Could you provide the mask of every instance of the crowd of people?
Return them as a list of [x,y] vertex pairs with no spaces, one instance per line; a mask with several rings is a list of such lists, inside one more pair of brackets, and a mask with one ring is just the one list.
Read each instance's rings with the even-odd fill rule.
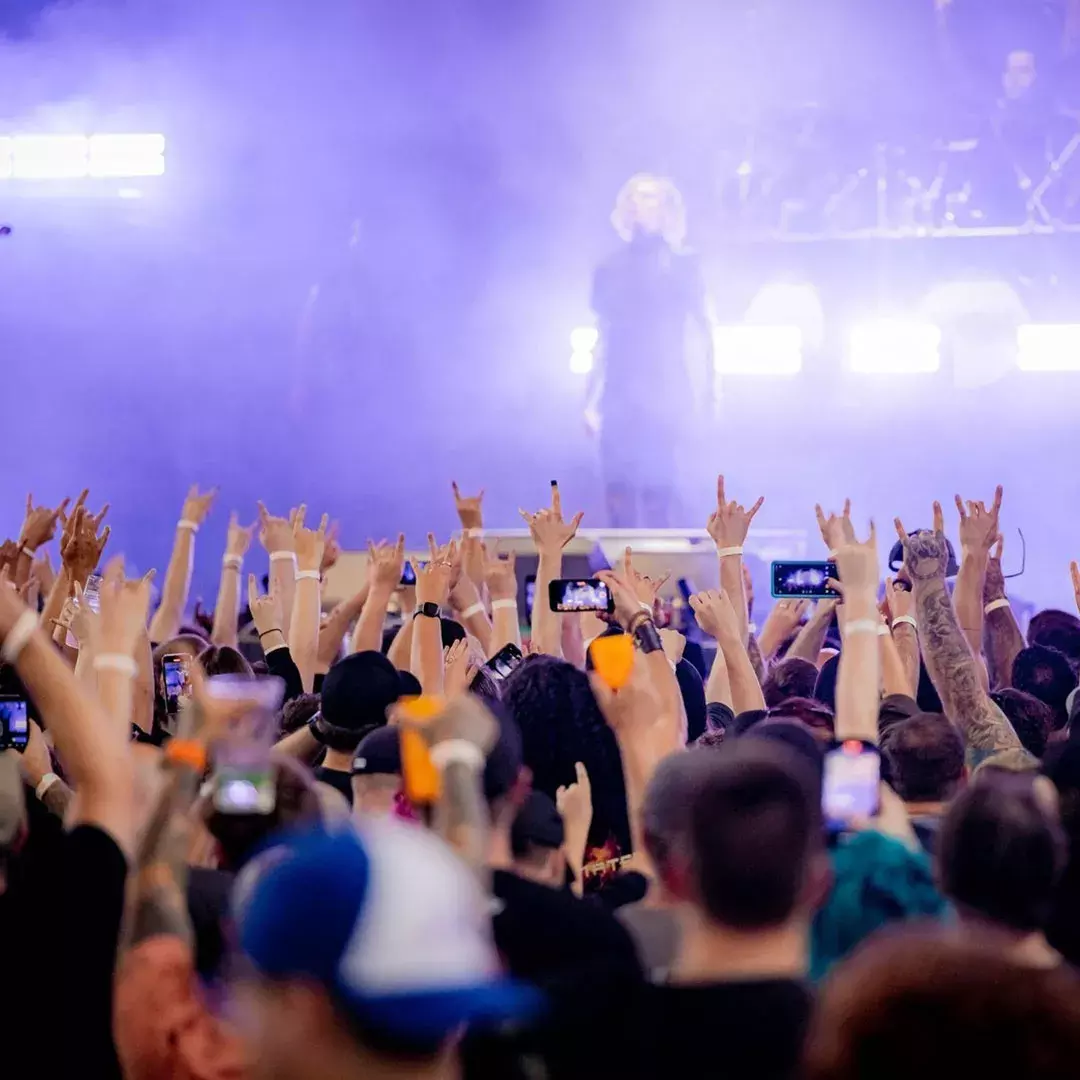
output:
[[[453,493],[462,531],[408,568],[404,542],[373,544],[360,592],[324,612],[322,580],[341,552],[326,517],[312,529],[303,506],[280,518],[262,506],[251,528],[231,517],[213,618],[188,611],[197,536],[216,498],[193,487],[183,504],[155,608],[151,575],[127,580],[121,555],[103,561],[110,530],[82,496],[52,509],[28,500],[21,533],[0,548],[0,906],[8,1075],[179,1080],[423,1077],[950,1077],[985,1074],[1064,1079],[1080,1065],[1080,721],[1080,618],[1061,610],[1040,611],[1023,633],[1010,606],[1001,569],[1001,488],[988,503],[957,499],[958,548],[936,503],[930,528],[909,531],[896,519],[903,569],[883,580],[875,525],[860,540],[850,512],[817,511],[824,552],[836,566],[833,599],[777,601],[758,627],[742,554],[757,506],[728,500],[722,476],[707,530],[717,546],[719,587],[689,597],[695,629],[668,626],[658,581],[635,569],[633,553],[600,574],[612,601],[605,612],[558,612],[538,598],[526,627],[515,560],[484,540],[483,498]],[[545,599],[583,515],[565,515],[554,483],[549,505],[525,516],[537,554],[536,597]],[[256,537],[270,560],[264,584],[243,568]]]

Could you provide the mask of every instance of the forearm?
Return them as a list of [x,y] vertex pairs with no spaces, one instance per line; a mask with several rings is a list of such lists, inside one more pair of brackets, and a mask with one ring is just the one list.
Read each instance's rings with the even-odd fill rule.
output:
[[942,702],[946,714],[961,730],[967,744],[969,765],[974,766],[986,757],[1002,750],[1023,748],[1020,741],[1005,717],[989,698],[981,679],[978,664],[961,630],[943,579],[917,583],[915,590],[919,637],[926,666]]
[[560,615],[561,645],[564,659],[582,671],[586,670],[586,654],[580,619],[573,615]]
[[738,618],[741,631],[741,641],[745,649],[749,634],[749,615],[744,583],[742,558],[741,554],[718,556],[719,561],[721,590],[728,595]]
[[984,648],[988,664],[988,675],[990,684],[995,690],[1011,686],[1013,666],[1017,655],[1026,645],[1010,605],[994,609],[985,615],[984,628]]
[[808,621],[804,624],[786,655],[807,660],[816,666],[832,621],[833,610],[830,604],[827,611],[815,611]]
[[295,600],[292,611],[292,620],[289,628],[288,641],[293,660],[300,672],[303,687],[306,693],[312,692],[317,665],[321,587],[318,578],[303,578],[296,583]]
[[958,620],[967,641],[974,655],[978,656],[982,650],[984,590],[987,567],[987,555],[964,551],[956,581],[953,599]]
[[921,673],[921,656],[917,632],[914,627],[906,623],[901,623],[892,627],[892,638],[903,666],[907,683],[911,688],[909,692],[912,697],[916,697]]
[[32,567],[33,557],[20,547],[15,559],[13,570],[13,583],[18,590],[26,583],[29,578]]
[[[845,636],[837,673],[835,723],[836,739],[862,739],[876,744],[878,739],[878,723],[880,672],[879,646],[876,630],[880,618],[873,593],[845,595]],[[850,627],[870,625],[876,629],[852,632]]]
[[686,743],[687,723],[684,704],[676,675],[673,666],[664,651],[661,649],[644,655],[644,662],[654,689],[660,698],[661,706],[661,722],[665,725],[664,734],[669,744],[666,752],[673,752],[684,747]]
[[726,636],[717,643],[724,658],[730,681],[732,703],[731,707],[736,714],[752,710],[764,710],[766,707],[761,686],[746,649],[741,640],[734,636]]
[[532,621],[532,643],[534,652],[538,652],[562,659],[560,620],[558,614],[551,610],[548,601],[550,583],[560,577],[562,568],[562,552],[556,555],[541,553],[538,562],[537,576]]
[[193,567],[194,545],[194,534],[192,529],[178,527],[171,555],[162,587],[161,602],[150,623],[151,641],[164,642],[178,634],[188,597]]
[[315,758],[322,746],[305,725],[279,741],[274,747],[274,751],[304,762],[310,762]]
[[236,648],[238,639],[238,618],[241,569],[239,565],[223,565],[215,607],[211,639],[214,645]]
[[402,623],[394,637],[387,654],[390,661],[398,671],[411,670],[411,658],[413,635],[413,619],[408,619]]
[[280,599],[282,618],[282,631],[287,635],[290,628],[296,588],[296,561],[294,552],[288,552],[289,557],[272,558],[270,564],[270,591]]
[[911,684],[896,644],[890,633],[879,635],[879,656],[881,668],[881,690],[885,696],[898,694],[915,697],[917,688]]
[[441,792],[433,813],[433,830],[479,875],[487,874],[487,860],[490,823],[486,801],[483,796],[481,774],[469,764],[459,761],[449,761],[441,771]]
[[153,731],[154,687],[154,672],[152,650],[148,633],[144,631],[135,649],[135,657],[138,670],[133,684],[132,709],[131,715],[134,723],[144,732],[148,734]]
[[485,655],[489,655],[492,636],[492,624],[485,612],[481,611],[475,613],[467,618],[461,616],[463,624],[468,632],[478,639]]
[[371,589],[356,625],[351,644],[351,652],[374,651],[381,651],[383,631],[387,609],[392,592],[380,587]]
[[497,652],[509,644],[513,644],[520,649],[521,645],[520,625],[516,601],[509,606],[499,606],[505,602],[495,601],[493,605],[492,616],[492,636],[489,648],[488,657],[494,656]]
[[430,617],[421,614],[414,618],[413,634],[410,669],[421,685],[422,691],[425,695],[441,695],[444,687],[444,658],[439,617]]
[[321,643],[316,671],[317,674],[325,674],[329,669],[354,619],[359,617],[368,598],[368,586],[365,587],[355,596],[338,604],[332,611],[319,633],[320,643],[325,639],[331,643],[336,643],[332,655],[328,646],[324,652]]
[[60,618],[65,602],[70,596],[72,587],[71,578],[68,568],[64,566],[57,575],[49,592],[38,622],[51,634],[54,622]]
[[734,711],[731,682],[729,676],[728,667],[722,651],[718,646],[705,688],[706,703],[722,703]]
[[655,871],[648,854],[643,832],[643,816],[642,811],[647,784],[661,758],[631,739],[619,739],[620,756],[622,761],[628,818],[630,826],[633,857],[633,869],[650,878],[656,877]]

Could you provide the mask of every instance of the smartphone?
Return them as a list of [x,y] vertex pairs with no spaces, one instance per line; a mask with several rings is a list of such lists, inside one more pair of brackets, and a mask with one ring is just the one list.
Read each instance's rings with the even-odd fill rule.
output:
[[521,662],[523,658],[522,652],[515,644],[509,643],[497,652],[484,666],[493,678],[500,680],[507,678]]
[[403,570],[399,584],[402,586],[411,586],[416,584],[416,572],[410,561],[406,560],[403,566]]
[[551,610],[557,612],[578,612],[589,611],[610,613],[614,611],[613,599],[606,583],[598,579],[573,580],[569,579],[557,579],[549,583],[549,602]]
[[213,803],[215,810],[224,814],[237,815],[268,815],[274,811],[276,803],[276,788],[273,771],[268,763],[260,765],[233,763],[218,765],[213,776]]
[[14,695],[1,695],[0,700],[0,750],[14,749],[21,754],[25,750],[29,739],[29,720],[26,700]]
[[827,829],[834,832],[844,831],[856,823],[866,823],[880,812],[881,758],[876,747],[861,740],[851,739],[834,743],[825,754],[822,799],[823,815]]
[[180,700],[192,697],[191,667],[192,657],[188,654],[168,654],[162,658],[162,665],[167,713],[172,714],[178,713]]
[[835,598],[839,595],[825,584],[828,578],[839,579],[835,562],[829,561],[778,561],[771,564],[772,597],[777,598],[792,597],[814,599]]
[[[102,575],[94,573],[89,575],[82,593],[84,600],[92,611],[96,613],[100,612],[100,588],[102,580]],[[69,628],[66,641],[68,648],[79,649],[79,644],[77,639]]]
[[536,575],[527,575],[524,582],[525,590],[526,621],[531,624],[533,608],[535,600],[536,584]]

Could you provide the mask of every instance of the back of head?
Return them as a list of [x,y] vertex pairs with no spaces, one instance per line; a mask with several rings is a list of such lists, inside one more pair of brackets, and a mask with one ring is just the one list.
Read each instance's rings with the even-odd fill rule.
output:
[[199,654],[199,661],[207,676],[226,675],[248,679],[254,676],[251,665],[239,651],[229,646],[220,646],[210,645]]
[[1049,735],[1054,728],[1054,713],[1050,706],[1033,695],[1018,689],[1007,687],[993,693],[991,697],[1008,719],[1024,747],[1033,755],[1041,758],[1045,751]]
[[707,754],[709,773],[694,790],[690,811],[690,899],[709,922],[740,931],[763,930],[780,926],[795,916],[806,899],[814,857],[822,848],[822,825],[812,770],[795,752],[770,740],[742,738]]
[[655,769],[646,789],[641,811],[643,839],[650,857],[663,879],[673,857],[679,854],[684,862],[689,858],[688,836],[693,799],[703,780],[712,774],[712,748],[699,745],[684,752],[676,752],[663,759]]
[[834,714],[832,708],[814,698],[806,697],[789,697],[769,709],[767,720],[787,720],[800,723],[813,732],[820,739],[825,742],[831,741],[834,734]]
[[402,683],[397,671],[386,657],[374,650],[353,654],[333,665],[325,677],[321,689],[320,738],[328,746],[336,750],[352,752],[366,733],[387,722],[387,709],[398,700],[402,690]]
[[963,739],[956,727],[941,713],[920,713],[890,725],[880,747],[886,760],[892,786],[903,801],[912,803],[948,801],[954,794],[964,776],[965,752]]
[[291,734],[305,726],[319,710],[321,702],[320,694],[302,694],[285,702],[278,717],[278,727],[280,736]]
[[772,667],[762,686],[766,706],[772,708],[789,698],[813,698],[819,673],[816,666],[809,661],[798,657],[787,657]]
[[1028,645],[1041,645],[1056,649],[1065,655],[1075,667],[1080,664],[1080,618],[1067,612],[1055,609],[1047,609],[1034,614],[1029,623],[1027,637]]
[[937,848],[938,874],[942,889],[959,909],[1011,931],[1027,933],[1041,929],[1049,915],[1055,888],[1066,863],[1066,845],[1053,794],[1039,788],[1050,783],[1032,774],[986,769],[953,802],[942,824]]
[[994,1076],[1055,1080],[1075,1075],[1080,1046],[1080,990],[1074,977],[1062,971],[1042,971],[1016,965],[987,943],[961,941],[942,932],[907,932],[879,935],[836,969],[824,986],[807,1041],[805,1076],[810,1080],[898,1080],[915,1077],[921,1080],[953,1080],[957,1077]]
[[1015,658],[1012,674],[1012,686],[1035,696],[1051,708],[1054,715],[1054,730],[1059,730],[1066,724],[1068,717],[1066,702],[1069,694],[1077,686],[1077,679],[1067,658],[1055,649],[1040,645],[1034,645],[1020,651]]

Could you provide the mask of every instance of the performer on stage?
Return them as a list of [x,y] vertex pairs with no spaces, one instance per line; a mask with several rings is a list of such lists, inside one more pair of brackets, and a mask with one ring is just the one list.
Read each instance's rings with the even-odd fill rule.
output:
[[685,233],[685,214],[681,195],[669,179],[640,173],[625,183],[617,198],[611,221],[625,245],[597,268],[592,284],[592,307],[598,320],[599,336],[588,392],[585,423],[600,434],[600,454],[611,527],[669,526],[675,489],[677,451],[681,432],[693,421],[692,384],[687,367],[685,332],[688,319],[697,323],[705,336],[706,382],[711,397],[714,377],[711,324],[698,258],[681,248]]

